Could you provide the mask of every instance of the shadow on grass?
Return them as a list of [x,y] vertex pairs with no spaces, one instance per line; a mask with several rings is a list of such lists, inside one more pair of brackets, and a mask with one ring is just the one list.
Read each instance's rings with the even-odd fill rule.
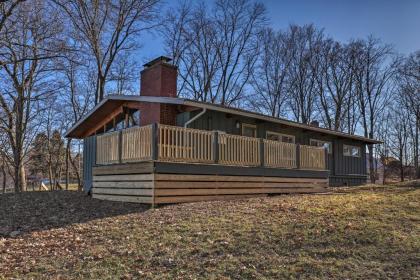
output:
[[50,192],[30,192],[15,194],[8,194],[0,195],[0,237],[5,237],[16,236],[27,232],[62,227],[76,223],[83,223],[91,220],[127,214],[137,212],[143,212],[151,208],[147,205],[132,203],[127,203],[97,200],[89,197],[84,193],[72,191],[54,191]]

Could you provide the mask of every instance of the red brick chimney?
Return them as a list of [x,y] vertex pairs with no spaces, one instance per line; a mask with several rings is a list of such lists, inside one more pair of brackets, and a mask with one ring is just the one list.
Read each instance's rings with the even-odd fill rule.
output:
[[144,70],[141,71],[141,95],[145,96],[176,97],[177,91],[177,67],[169,63],[171,59],[167,57],[161,56],[145,64],[144,65]]
[[[167,57],[161,56],[145,64],[144,63],[144,68],[141,72],[140,95],[143,96],[166,97],[177,97],[177,68],[175,65],[168,63],[172,60]],[[140,105],[140,120],[142,126],[154,123],[159,123],[171,125],[176,125],[176,109],[175,105],[144,102]]]

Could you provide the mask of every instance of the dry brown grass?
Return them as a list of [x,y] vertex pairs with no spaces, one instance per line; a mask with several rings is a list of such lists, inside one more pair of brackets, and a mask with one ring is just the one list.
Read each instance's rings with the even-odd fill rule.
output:
[[[406,186],[370,187],[344,190],[328,195],[291,195],[247,200],[193,203],[167,206],[151,210],[136,205],[94,201],[74,192],[54,192],[48,197],[36,199],[36,205],[16,208],[19,213],[12,216],[15,220],[21,217],[29,224],[17,237],[0,238],[0,270],[4,277],[44,279],[48,278],[79,279],[129,279],[133,278],[152,279],[279,279],[284,278],[329,279],[412,279],[420,277],[420,189]],[[41,224],[30,220],[29,211],[51,211],[56,218]],[[0,212],[5,213],[12,204],[28,203],[29,198],[0,197]],[[1,214],[0,219],[1,224],[15,225],[7,215]],[[51,205],[51,199],[62,206],[56,208]]]

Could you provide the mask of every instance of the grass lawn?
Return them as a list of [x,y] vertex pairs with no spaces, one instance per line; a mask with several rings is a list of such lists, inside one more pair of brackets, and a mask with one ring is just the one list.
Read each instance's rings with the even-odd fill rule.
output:
[[149,209],[142,205],[117,203],[93,200],[77,192],[34,192],[15,195],[0,195],[0,248],[0,278],[71,279],[129,279],[133,278],[152,279],[277,279],[285,278],[326,279],[420,279],[420,188],[413,185],[378,187],[374,186],[336,189],[330,195],[287,195],[245,200],[181,204]]

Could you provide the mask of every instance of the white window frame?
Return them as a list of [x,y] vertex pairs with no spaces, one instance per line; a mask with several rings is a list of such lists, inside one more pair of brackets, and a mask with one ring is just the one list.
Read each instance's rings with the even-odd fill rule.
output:
[[[266,139],[270,139],[268,137],[269,134],[271,134],[279,136],[280,142],[282,142],[281,139],[283,137],[291,137],[289,138],[293,139],[292,143],[295,143],[295,136],[293,135],[284,134],[272,131],[266,131]],[[291,143],[289,142],[284,142],[285,143]]]
[[[254,136],[252,137],[256,138],[257,136],[257,126],[252,124],[244,123],[242,123],[241,126],[241,135],[244,136],[244,130],[245,128],[249,128],[254,129]],[[247,137],[249,137],[248,135]]]
[[[310,146],[322,147],[326,147],[323,145],[328,144],[328,149],[327,147],[328,153],[328,154],[332,154],[332,142],[328,141],[321,140],[317,139],[310,139]],[[312,142],[316,142],[318,144],[316,145],[312,145]]]
[[[346,156],[351,157],[355,157],[360,158],[362,152],[361,147],[352,145],[348,145],[344,144],[343,147],[343,155]],[[357,149],[359,154],[355,155],[352,153],[353,149]],[[347,148],[347,153],[346,151]]]

